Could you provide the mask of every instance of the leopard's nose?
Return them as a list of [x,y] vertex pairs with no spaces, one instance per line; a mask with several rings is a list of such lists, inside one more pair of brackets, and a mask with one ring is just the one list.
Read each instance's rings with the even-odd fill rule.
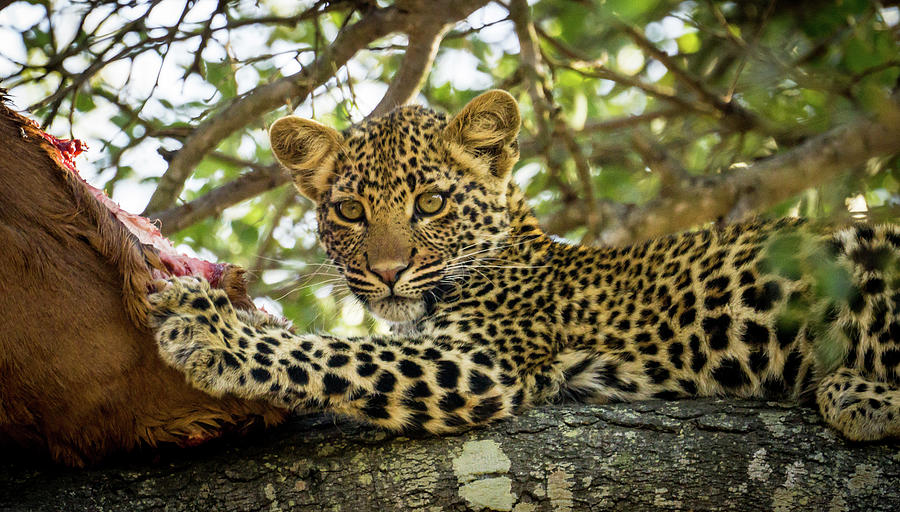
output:
[[386,284],[390,286],[396,282],[399,276],[408,266],[407,264],[401,262],[394,261],[390,262],[387,262],[371,265],[369,269],[374,273]]

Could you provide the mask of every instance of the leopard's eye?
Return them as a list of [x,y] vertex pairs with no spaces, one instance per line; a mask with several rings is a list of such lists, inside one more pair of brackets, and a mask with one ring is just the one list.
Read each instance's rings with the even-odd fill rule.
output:
[[347,221],[356,222],[363,220],[364,216],[364,209],[362,203],[356,200],[344,200],[337,203],[336,210],[340,217]]
[[444,205],[445,199],[443,195],[439,193],[423,193],[416,197],[416,209],[419,214],[424,215],[434,215],[440,211]]

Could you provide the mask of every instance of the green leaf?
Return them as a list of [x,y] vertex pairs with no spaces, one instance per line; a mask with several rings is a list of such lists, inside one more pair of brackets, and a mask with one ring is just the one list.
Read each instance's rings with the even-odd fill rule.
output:
[[699,51],[701,44],[699,36],[696,32],[690,32],[684,34],[677,39],[680,53],[685,54],[690,54]]
[[87,112],[93,110],[96,106],[93,100],[92,95],[83,93],[78,93],[76,96],[75,106],[76,110],[83,112]]
[[661,3],[660,0],[609,0],[604,3],[605,10],[610,11],[622,20],[628,22],[634,22],[641,21],[657,7]]
[[234,74],[234,70],[231,63],[227,61],[219,62],[214,62],[204,61],[205,75],[206,80],[217,88],[225,99],[235,97],[237,91],[237,86]]
[[259,237],[259,232],[258,228],[250,225],[241,220],[235,220],[230,223],[233,231],[242,245],[249,246],[255,245],[258,241]]

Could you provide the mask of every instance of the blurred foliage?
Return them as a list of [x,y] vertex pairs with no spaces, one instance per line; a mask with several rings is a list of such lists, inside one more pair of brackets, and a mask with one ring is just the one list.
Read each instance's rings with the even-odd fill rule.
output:
[[[489,4],[453,28],[445,37],[418,101],[453,113],[485,88],[505,87],[520,99],[524,117],[523,158],[515,175],[542,219],[552,223],[568,210],[583,208],[587,189],[599,203],[642,205],[664,193],[673,178],[649,163],[639,141],[646,141],[681,166],[682,177],[717,176],[786,148],[858,116],[878,111],[896,87],[900,73],[898,9],[895,4],[860,0],[781,1],[541,0],[530,2],[541,54],[541,76],[553,117],[565,121],[543,142],[519,51],[519,41],[505,1]],[[12,98],[58,136],[69,131],[91,143],[93,162],[81,164],[89,180],[132,209],[141,209],[172,154],[199,123],[234,100],[313,61],[343,27],[359,20],[368,9],[390,5],[385,1],[213,1],[28,0],[0,9],[0,85],[11,90]],[[252,292],[277,301],[300,328],[363,332],[372,324],[352,301],[342,299],[341,286],[316,245],[311,204],[283,185],[201,221],[171,237],[206,256],[241,264],[260,278]],[[407,37],[394,34],[360,52],[301,104],[283,106],[228,137],[197,167],[180,199],[186,202],[201,197],[258,165],[272,163],[264,127],[292,110],[340,129],[363,118],[379,101],[401,61]],[[809,190],[762,213],[833,218],[848,215],[848,206],[883,220],[900,217],[900,160],[876,162],[829,184]],[[612,218],[593,226],[564,224],[560,235],[591,240]],[[589,176],[578,175],[576,153],[590,168]],[[575,139],[574,148],[563,141],[567,133]],[[656,58],[642,43],[663,52]]]

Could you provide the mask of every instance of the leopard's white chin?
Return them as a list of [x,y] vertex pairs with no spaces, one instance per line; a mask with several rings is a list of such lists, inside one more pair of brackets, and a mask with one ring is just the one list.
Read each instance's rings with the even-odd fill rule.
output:
[[382,299],[373,300],[368,303],[368,309],[375,315],[387,321],[398,323],[405,323],[414,321],[422,317],[425,313],[425,305],[423,300],[419,298],[409,298],[393,295]]

